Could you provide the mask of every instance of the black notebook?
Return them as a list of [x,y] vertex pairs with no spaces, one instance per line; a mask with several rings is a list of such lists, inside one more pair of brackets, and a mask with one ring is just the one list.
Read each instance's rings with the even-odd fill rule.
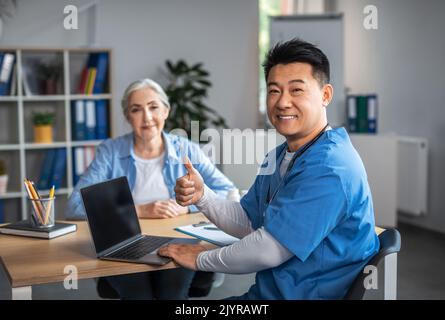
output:
[[0,227],[0,233],[5,234],[24,236],[41,238],[50,239],[64,235],[73,232],[77,230],[77,225],[75,224],[56,222],[54,226],[47,228],[37,228],[32,226],[29,220],[23,220],[18,222],[5,225]]

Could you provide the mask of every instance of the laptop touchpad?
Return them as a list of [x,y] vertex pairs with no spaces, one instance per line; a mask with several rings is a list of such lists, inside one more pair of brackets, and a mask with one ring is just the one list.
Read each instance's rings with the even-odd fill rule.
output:
[[150,253],[140,258],[138,261],[143,263],[157,265],[162,265],[166,264],[172,260],[171,258],[166,257],[162,257],[158,255],[155,253]]

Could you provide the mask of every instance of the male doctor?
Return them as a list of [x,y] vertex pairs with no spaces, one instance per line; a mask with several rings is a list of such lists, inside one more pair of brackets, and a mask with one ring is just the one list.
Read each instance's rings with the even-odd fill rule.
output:
[[171,257],[180,265],[195,270],[240,274],[256,272],[256,281],[249,291],[236,299],[342,299],[358,274],[379,248],[379,242],[374,230],[375,225],[371,193],[362,161],[353,146],[344,128],[331,128],[327,121],[326,109],[333,97],[333,88],[329,81],[330,73],[329,62],[325,54],[312,44],[296,39],[277,45],[270,50],[263,65],[267,84],[267,109],[269,120],[279,133],[286,137],[286,142],[276,148],[273,159],[267,157],[263,166],[276,159],[276,170],[270,175],[258,175],[252,187],[239,203],[218,199],[213,191],[204,184],[202,178],[189,161],[185,165],[189,173],[177,180],[175,189],[177,202],[183,206],[194,204],[220,229],[241,239],[232,245],[212,250],[200,245],[171,244],[158,251],[160,255]]

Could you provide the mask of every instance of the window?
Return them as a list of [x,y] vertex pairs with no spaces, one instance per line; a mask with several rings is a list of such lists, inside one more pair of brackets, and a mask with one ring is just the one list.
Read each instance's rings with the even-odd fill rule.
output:
[[290,15],[294,13],[294,0],[259,0],[259,63],[260,61],[259,70],[259,111],[261,115],[261,119],[265,119],[261,125],[266,125],[267,121],[266,108],[266,87],[262,65],[266,54],[269,49],[269,16],[284,15]]

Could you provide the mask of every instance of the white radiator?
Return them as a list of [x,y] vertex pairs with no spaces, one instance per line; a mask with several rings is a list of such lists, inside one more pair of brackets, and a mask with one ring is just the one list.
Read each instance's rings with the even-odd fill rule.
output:
[[416,137],[398,137],[398,195],[397,208],[400,212],[415,216],[420,216],[427,213],[427,202],[428,162],[428,140]]

